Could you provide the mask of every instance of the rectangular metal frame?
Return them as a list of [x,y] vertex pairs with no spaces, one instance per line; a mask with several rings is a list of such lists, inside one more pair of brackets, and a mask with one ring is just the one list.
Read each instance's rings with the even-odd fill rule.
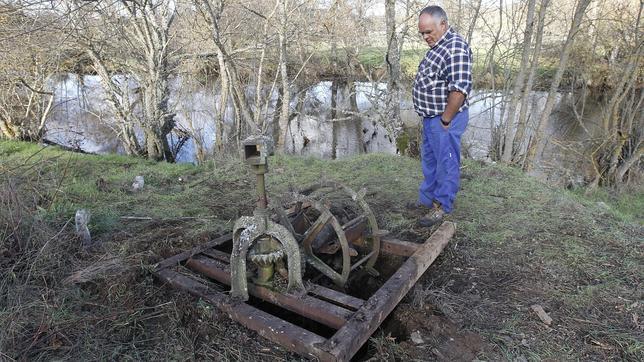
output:
[[367,301],[315,284],[307,283],[306,295],[296,296],[278,293],[267,288],[249,283],[249,294],[336,330],[333,336],[326,338],[231,297],[210,287],[206,284],[179,271],[178,266],[182,265],[223,284],[230,285],[229,255],[213,248],[232,239],[232,234],[225,235],[208,243],[160,262],[156,267],[154,273],[159,279],[173,286],[187,291],[213,304],[241,324],[268,339],[304,356],[317,358],[322,361],[348,361],[361,347],[434,261],[445,247],[455,232],[455,224],[445,221],[422,245],[394,239],[382,239],[380,253],[408,257],[391,277]]

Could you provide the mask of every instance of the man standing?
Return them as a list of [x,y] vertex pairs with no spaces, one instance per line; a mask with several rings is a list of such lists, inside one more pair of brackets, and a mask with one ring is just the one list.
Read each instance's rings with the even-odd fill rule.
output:
[[423,118],[423,140],[421,148],[421,160],[424,180],[420,186],[418,204],[429,208],[429,212],[419,220],[420,225],[429,226],[442,221],[444,215],[450,213],[459,187],[460,169],[460,140],[469,120],[467,99],[472,87],[472,53],[466,41],[449,26],[447,15],[440,6],[428,6],[420,12],[418,25],[419,33],[430,48],[419,66],[412,92],[415,111]]

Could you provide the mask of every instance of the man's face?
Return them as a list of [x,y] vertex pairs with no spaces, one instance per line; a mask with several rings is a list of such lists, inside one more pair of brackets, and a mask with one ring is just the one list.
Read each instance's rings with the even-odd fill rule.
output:
[[436,43],[443,35],[447,30],[447,23],[444,21],[437,23],[435,19],[431,15],[427,14],[421,14],[419,18],[418,28],[420,34],[425,42],[432,48]]

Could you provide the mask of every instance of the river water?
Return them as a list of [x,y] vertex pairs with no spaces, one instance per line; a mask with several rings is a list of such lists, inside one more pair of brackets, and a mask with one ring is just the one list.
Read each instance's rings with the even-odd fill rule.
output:
[[[97,76],[86,75],[81,78],[73,74],[58,76],[55,82],[55,106],[47,124],[46,138],[57,143],[77,148],[94,153],[123,153],[111,121],[110,110]],[[343,115],[350,120],[336,122],[336,154],[338,158],[348,157],[361,151],[372,152],[397,153],[395,141],[389,138],[385,129],[379,123],[379,105],[383,102],[376,96],[385,90],[385,85],[359,82],[355,84],[357,110],[351,110],[349,98],[350,89],[341,85],[338,90],[337,109],[350,111]],[[332,158],[333,123],[331,119],[331,81],[324,81],[294,92],[304,98],[300,114],[291,121],[287,139],[287,152],[294,154],[325,158]],[[188,130],[201,140],[208,151],[212,152],[215,139],[215,118],[219,97],[213,86],[196,84],[188,85],[178,80],[171,85],[171,104],[176,113],[177,127]],[[502,96],[485,90],[473,91],[470,100],[470,121],[463,138],[463,147],[469,157],[483,160],[488,158],[492,134],[491,129],[500,123],[502,110]],[[540,168],[536,172],[540,177],[557,179],[574,177],[578,161],[564,156],[555,144],[549,142],[545,147]],[[559,110],[565,108],[565,95],[559,94],[547,139],[567,140],[576,138],[577,131],[571,131],[570,122]],[[420,119],[413,110],[410,91],[401,103],[401,117],[407,127],[418,126]],[[177,162],[196,162],[196,144],[191,138],[181,149],[177,155]],[[545,103],[546,96],[545,92],[533,92],[529,104],[530,122],[535,122],[535,116]],[[232,109],[229,105],[226,115],[228,125],[232,128]],[[174,145],[177,141],[177,135],[171,135],[170,140]],[[293,98],[292,109],[296,109],[297,97]],[[272,113],[271,103],[267,110]],[[254,91],[249,88],[249,96]]]

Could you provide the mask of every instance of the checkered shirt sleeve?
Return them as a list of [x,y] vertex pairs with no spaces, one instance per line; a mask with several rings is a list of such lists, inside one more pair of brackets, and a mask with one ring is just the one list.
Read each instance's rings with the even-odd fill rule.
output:
[[449,92],[454,91],[458,91],[462,93],[466,96],[470,93],[472,86],[472,64],[471,55],[468,51],[469,49],[456,48],[451,53],[446,62],[446,70],[448,89]]

